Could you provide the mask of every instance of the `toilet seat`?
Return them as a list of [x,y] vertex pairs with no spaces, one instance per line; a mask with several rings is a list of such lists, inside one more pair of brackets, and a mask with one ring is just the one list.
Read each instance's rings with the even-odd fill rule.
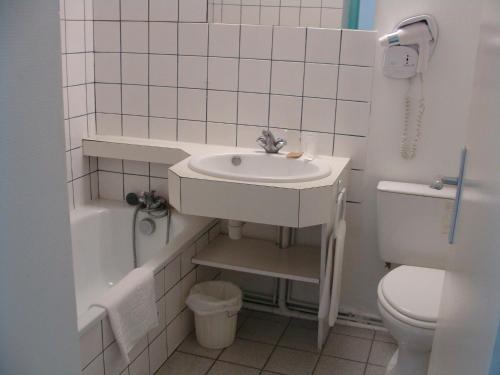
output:
[[387,274],[380,282],[378,286],[378,296],[380,303],[385,310],[396,319],[400,321],[411,325],[415,327],[427,329],[435,329],[436,323],[438,316],[445,271],[436,269],[420,267],[406,266],[400,266]]

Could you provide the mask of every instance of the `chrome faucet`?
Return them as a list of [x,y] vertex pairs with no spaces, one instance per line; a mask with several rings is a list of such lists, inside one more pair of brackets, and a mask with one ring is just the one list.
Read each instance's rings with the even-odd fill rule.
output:
[[267,153],[278,153],[287,143],[287,141],[281,138],[275,138],[271,131],[267,130],[262,130],[262,136],[258,137],[256,141],[258,145],[262,147]]

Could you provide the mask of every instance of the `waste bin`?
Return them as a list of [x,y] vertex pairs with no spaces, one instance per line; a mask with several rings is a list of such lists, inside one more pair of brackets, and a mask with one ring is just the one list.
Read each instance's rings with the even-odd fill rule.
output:
[[235,337],[237,322],[237,315],[242,306],[242,293],[239,287],[232,283],[221,281],[208,281],[193,286],[186,300],[187,306],[194,312],[195,318],[196,336],[198,341],[201,346],[212,349],[220,349],[230,346],[233,342]]

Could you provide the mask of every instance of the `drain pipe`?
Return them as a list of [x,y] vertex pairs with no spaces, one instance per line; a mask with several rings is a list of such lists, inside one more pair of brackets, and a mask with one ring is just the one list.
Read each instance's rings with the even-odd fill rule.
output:
[[242,228],[244,224],[242,221],[233,220],[229,220],[228,223],[228,235],[230,239],[235,240],[240,240],[242,237]]

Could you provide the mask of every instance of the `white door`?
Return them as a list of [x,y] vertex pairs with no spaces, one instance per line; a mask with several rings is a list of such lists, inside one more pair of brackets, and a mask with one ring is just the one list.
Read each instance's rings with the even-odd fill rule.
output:
[[454,243],[450,250],[450,261],[445,281],[438,325],[435,336],[429,370],[429,375],[499,375],[500,342],[495,346],[499,330],[500,308],[500,0],[484,0],[483,6],[480,41],[477,57],[475,81],[466,145],[468,151],[465,166],[465,175]]

